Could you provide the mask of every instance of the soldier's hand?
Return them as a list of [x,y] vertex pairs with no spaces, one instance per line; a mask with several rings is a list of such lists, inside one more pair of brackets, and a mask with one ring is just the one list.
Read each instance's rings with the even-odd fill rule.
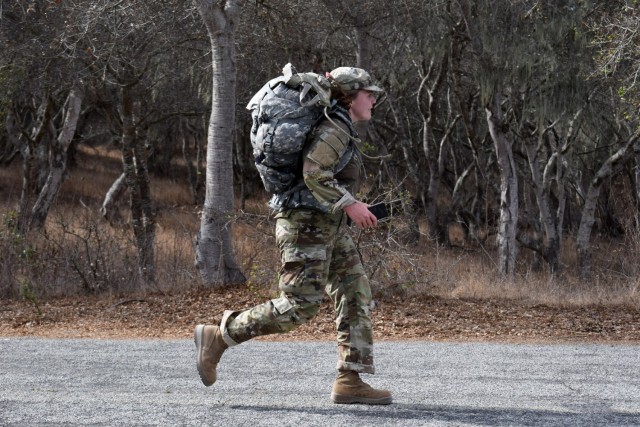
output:
[[377,225],[377,219],[375,215],[369,211],[367,204],[362,202],[357,202],[348,206],[343,209],[350,219],[355,223],[358,228],[363,229],[374,227]]

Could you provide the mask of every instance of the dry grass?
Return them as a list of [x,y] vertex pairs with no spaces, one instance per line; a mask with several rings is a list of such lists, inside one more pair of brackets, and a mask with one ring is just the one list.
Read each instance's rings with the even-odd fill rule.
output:
[[[429,296],[464,299],[497,300],[503,299],[554,306],[616,305],[639,306],[640,232],[636,231],[617,241],[596,240],[594,244],[593,278],[588,284],[578,279],[574,242],[566,239],[562,259],[563,273],[553,277],[544,270],[534,270],[532,255],[524,250],[520,254],[519,272],[513,281],[500,280],[495,271],[495,248],[489,238],[483,245],[458,239],[457,247],[442,247],[427,239],[424,231],[418,242],[407,243],[407,218],[401,217],[371,233],[355,233],[377,298],[418,298]],[[3,223],[0,241],[3,257],[0,266],[0,294],[15,297],[32,292],[40,298],[53,295],[97,293],[121,294],[139,290],[131,232],[127,224],[128,215],[127,200],[122,200],[118,206],[123,220],[121,224],[108,224],[98,213],[104,194],[120,173],[118,151],[86,148],[78,153],[79,166],[72,170],[49,217],[45,233],[30,237],[29,243],[13,235],[7,225]],[[154,177],[152,191],[158,208],[156,246],[157,284],[148,291],[191,291],[201,286],[194,264],[194,237],[199,227],[198,208],[192,205],[186,183]],[[274,222],[268,216],[264,198],[247,199],[244,212],[237,212],[233,234],[236,257],[248,280],[247,286],[255,295],[270,296],[277,292],[276,280],[279,263],[273,235]],[[20,192],[20,166],[16,163],[0,171],[0,213],[6,221],[16,207]]]

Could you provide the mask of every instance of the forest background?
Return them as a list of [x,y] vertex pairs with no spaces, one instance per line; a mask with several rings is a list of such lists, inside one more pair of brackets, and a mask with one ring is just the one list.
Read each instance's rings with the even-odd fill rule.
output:
[[276,294],[279,262],[267,200],[253,163],[249,134],[252,119],[244,107],[253,94],[290,62],[300,71],[325,72],[342,65],[366,68],[387,92],[387,100],[377,108],[364,140],[367,177],[363,200],[390,202],[394,216],[371,234],[353,230],[378,300],[418,301],[431,298],[516,301],[557,307],[592,306],[638,311],[640,229],[638,219],[640,190],[639,35],[640,8],[636,1],[491,1],[483,0],[423,1],[413,0],[209,1],[3,0],[0,9],[0,210],[0,299],[27,302],[41,317],[43,301],[72,296],[177,295],[214,288],[221,294],[241,291],[261,298]]

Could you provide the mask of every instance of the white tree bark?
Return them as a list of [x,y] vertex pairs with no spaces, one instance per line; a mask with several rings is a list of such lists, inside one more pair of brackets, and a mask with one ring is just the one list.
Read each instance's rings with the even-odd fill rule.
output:
[[204,282],[212,286],[221,286],[246,281],[235,259],[232,246],[233,182],[233,166],[232,157],[235,116],[236,89],[235,38],[236,20],[242,4],[242,0],[193,0],[207,28],[211,43],[213,76],[212,83],[212,106],[208,134],[205,201],[201,218],[201,227],[197,238],[196,257],[196,265]]
[[126,188],[126,177],[123,172],[113,183],[107,192],[100,210],[102,216],[106,219],[111,223],[118,217],[117,210],[113,208],[115,204],[124,192]]
[[500,103],[500,94],[494,94],[491,101],[486,107],[487,122],[491,136],[494,142],[501,177],[500,188],[501,197],[500,202],[500,213],[498,237],[499,254],[498,271],[504,277],[512,277],[515,272],[515,265],[517,254],[516,240],[518,219],[518,185],[517,172],[512,149],[512,142],[503,129],[503,118]]
[[[447,73],[448,55],[444,54],[439,64],[432,60],[427,74],[423,79],[417,93],[417,105],[423,120],[422,148],[429,170],[429,175],[425,198],[425,205],[426,217],[431,235],[441,243],[445,243],[448,237],[445,226],[440,220],[437,201],[444,172],[444,147],[449,133],[453,126],[449,128],[438,144],[434,132],[434,119],[436,111],[436,97],[442,86]],[[422,101],[423,90],[427,96],[426,101]],[[457,122],[459,117],[452,122]],[[433,72],[434,76],[430,77]]]
[[[517,256],[517,249],[516,242],[518,219],[518,186],[517,171],[513,155],[512,145],[513,141],[509,139],[504,128],[504,119],[501,107],[501,94],[494,88],[485,108],[486,117],[491,137],[494,143],[500,174],[500,214],[498,236],[499,255],[498,266],[498,273],[505,278],[511,278],[515,272],[515,264]],[[474,51],[479,57],[481,63],[487,64],[491,63],[491,56],[485,52],[476,17],[474,13],[472,2],[464,0],[459,0],[458,3],[469,38]]]
[[67,98],[65,116],[62,129],[50,148],[49,159],[49,172],[45,184],[32,208],[29,229],[41,229],[44,225],[49,211],[54,199],[58,192],[62,184],[67,162],[67,152],[76,130],[77,124],[79,120],[84,94],[81,84],[78,81],[71,89]]

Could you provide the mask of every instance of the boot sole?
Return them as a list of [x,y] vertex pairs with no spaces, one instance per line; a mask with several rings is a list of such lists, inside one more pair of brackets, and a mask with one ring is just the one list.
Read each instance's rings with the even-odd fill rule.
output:
[[331,393],[331,399],[334,403],[339,404],[354,404],[361,403],[359,404],[380,405],[387,405],[392,403],[392,396],[385,397],[374,399],[376,398],[370,398],[354,396],[340,395],[341,394]]
[[203,384],[208,387],[212,385],[213,383],[206,380],[203,371],[201,367],[201,361],[203,349],[202,342],[202,337],[204,330],[205,325],[197,325],[194,331],[194,340],[196,347],[196,364],[199,375]]

